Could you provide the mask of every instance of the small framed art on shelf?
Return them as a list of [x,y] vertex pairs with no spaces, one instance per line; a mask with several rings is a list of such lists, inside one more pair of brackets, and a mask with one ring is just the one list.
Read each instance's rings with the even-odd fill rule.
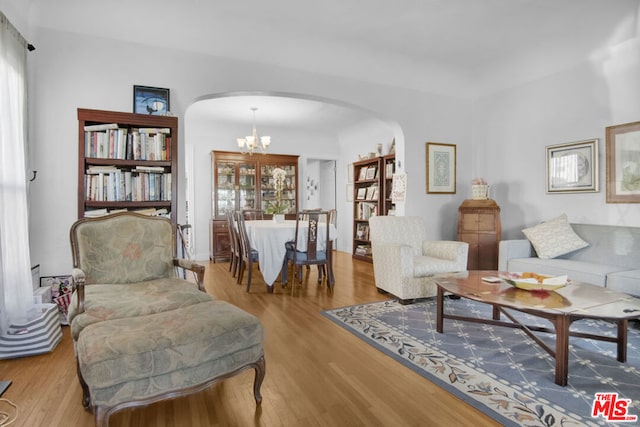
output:
[[166,116],[170,110],[170,89],[134,85],[133,90],[133,112],[137,114],[144,114]]

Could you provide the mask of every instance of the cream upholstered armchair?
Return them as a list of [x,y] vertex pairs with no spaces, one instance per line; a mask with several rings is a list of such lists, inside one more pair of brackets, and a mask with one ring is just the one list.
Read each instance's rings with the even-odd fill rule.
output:
[[385,216],[372,217],[369,221],[375,280],[377,289],[387,292],[400,299],[400,303],[408,303],[417,298],[431,297],[436,295],[436,286],[432,279],[435,274],[459,272],[467,270],[468,244],[464,242],[452,241],[427,241],[426,236],[426,227],[423,219],[419,217]]

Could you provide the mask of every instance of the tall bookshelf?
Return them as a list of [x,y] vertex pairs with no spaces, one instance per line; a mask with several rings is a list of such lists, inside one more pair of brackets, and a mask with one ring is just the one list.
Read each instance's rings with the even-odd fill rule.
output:
[[79,219],[86,216],[100,216],[121,210],[136,211],[170,218],[173,223],[177,222],[178,124],[177,117],[148,115],[78,108],[77,112],[78,122],[78,169],[77,210]]
[[383,190],[382,194],[384,198],[381,203],[383,204],[382,215],[395,215],[395,209],[392,198],[392,193],[393,175],[395,171],[395,153],[394,153],[383,156],[381,161],[383,169],[383,175],[382,184]]
[[354,171],[353,238],[352,258],[372,262],[371,245],[369,238],[369,220],[370,216],[393,214],[393,205],[391,197],[392,176],[395,170],[395,153],[384,156],[371,158],[358,161],[353,164]]

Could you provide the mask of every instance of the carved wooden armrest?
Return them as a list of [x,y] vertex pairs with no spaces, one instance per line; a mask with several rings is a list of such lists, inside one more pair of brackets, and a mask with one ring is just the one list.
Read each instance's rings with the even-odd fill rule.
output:
[[174,266],[176,266],[188,270],[193,271],[196,275],[196,282],[199,289],[204,292],[205,291],[204,284],[204,279],[205,267],[192,261],[184,259],[173,259]]
[[85,274],[81,269],[75,268],[72,271],[72,286],[77,295],[77,314],[84,312],[85,280]]

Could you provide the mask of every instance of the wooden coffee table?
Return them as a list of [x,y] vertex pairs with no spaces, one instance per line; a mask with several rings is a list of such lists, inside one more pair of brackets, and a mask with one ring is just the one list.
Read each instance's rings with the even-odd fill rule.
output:
[[[545,292],[518,289],[503,281],[496,283],[488,283],[480,279],[484,277],[501,275],[496,271],[470,271],[436,278],[437,290],[437,331],[442,334],[444,319],[451,319],[516,328],[520,328],[532,339],[555,359],[555,383],[562,386],[567,385],[568,375],[569,337],[573,336],[617,343],[617,361],[626,362],[627,352],[627,328],[629,319],[640,318],[640,301],[628,295],[597,286],[581,283],[572,283],[555,291]],[[483,319],[454,315],[445,313],[443,301],[446,293],[491,305],[493,309],[492,319]],[[609,321],[617,324],[617,337],[612,337],[570,331],[571,323],[586,318]],[[524,325],[514,318],[506,309],[527,313],[548,320],[553,324],[553,328]],[[555,350],[543,342],[534,332],[555,333],[556,337]],[[508,318],[510,322],[500,320],[501,314]]]

